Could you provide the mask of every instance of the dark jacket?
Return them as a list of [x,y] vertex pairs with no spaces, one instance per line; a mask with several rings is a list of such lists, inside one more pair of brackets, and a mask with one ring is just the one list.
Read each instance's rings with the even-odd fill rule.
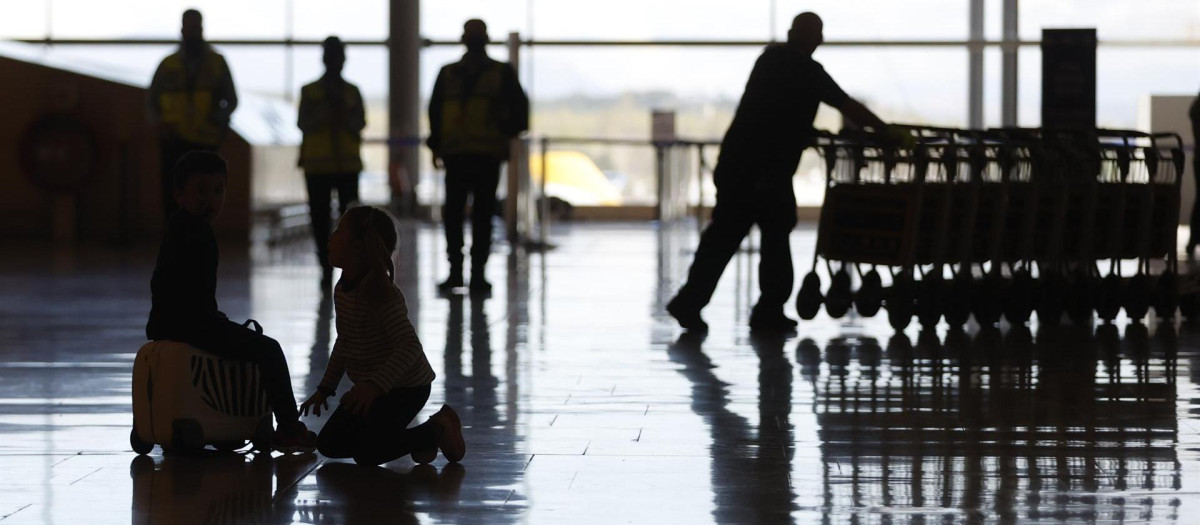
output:
[[212,227],[206,219],[181,210],[172,216],[160,248],[151,282],[152,306],[146,330],[148,339],[182,339],[181,335],[213,320],[224,318],[224,314],[219,313],[215,296],[219,255],[217,243]]
[[769,45],[756,62],[732,122],[723,140],[718,164],[731,165],[753,168],[734,170],[746,177],[757,178],[766,174],[773,176],[791,176],[798,166],[802,152],[813,140],[813,124],[819,104],[823,102],[840,110],[848,97],[817,61],[783,44]]
[[509,64],[493,60],[485,54],[468,53],[460,61],[443,67],[438,76],[429,103],[430,136],[427,143],[434,154],[441,157],[459,155],[481,155],[505,160],[509,154],[509,140],[529,128],[529,101],[518,81],[516,73]]

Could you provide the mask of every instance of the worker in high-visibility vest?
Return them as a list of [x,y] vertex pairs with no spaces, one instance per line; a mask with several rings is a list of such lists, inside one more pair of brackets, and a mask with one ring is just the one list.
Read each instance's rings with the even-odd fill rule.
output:
[[189,9],[182,14],[182,40],[179,50],[165,58],[157,68],[149,89],[148,107],[151,118],[158,125],[162,172],[162,200],[167,220],[178,208],[172,192],[171,173],[177,160],[190,150],[217,150],[228,129],[231,114],[237,106],[237,97],[230,71],[223,56],[215,52],[203,38],[203,20],[200,11]]
[[428,142],[437,168],[446,167],[446,194],[443,212],[450,270],[449,278],[438,285],[439,291],[447,293],[464,285],[463,271],[464,217],[468,194],[472,196],[472,234],[470,292],[485,295],[492,289],[485,277],[484,269],[491,249],[492,219],[495,213],[500,164],[508,159],[511,139],[528,128],[529,102],[511,65],[488,58],[485,47],[489,41],[485,22],[473,19],[465,22],[462,41],[468,50],[461,60],[443,67],[436,80],[429,103],[430,136]]
[[298,164],[304,171],[308,193],[312,232],[316,243],[318,257],[323,269],[321,289],[328,290],[332,283],[332,267],[329,262],[327,245],[331,231],[331,193],[337,190],[339,214],[344,213],[348,205],[359,200],[359,175],[363,168],[361,156],[361,134],[366,124],[363,100],[358,88],[344,79],[341,74],[345,61],[345,45],[339,38],[330,36],[323,43],[325,73],[321,78],[304,86],[301,91],[298,126],[304,134]]

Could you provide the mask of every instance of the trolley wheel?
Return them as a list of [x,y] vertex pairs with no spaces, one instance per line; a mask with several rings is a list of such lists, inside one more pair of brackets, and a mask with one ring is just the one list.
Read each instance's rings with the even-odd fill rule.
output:
[[913,347],[912,342],[906,334],[900,333],[895,333],[888,340],[885,350],[890,360],[894,362],[907,363],[913,358]]
[[1154,286],[1149,275],[1140,272],[1131,278],[1124,290],[1124,306],[1126,313],[1130,320],[1140,323],[1147,314],[1154,298]]
[[1023,362],[1032,359],[1035,347],[1033,335],[1029,327],[1022,325],[1018,325],[1010,328],[1004,335],[1003,342],[1006,356],[1010,355],[1017,358]]
[[825,308],[827,313],[834,318],[841,318],[848,312],[853,302],[853,298],[851,290],[851,276],[844,266],[841,270],[834,274],[831,280],[831,284],[825,298]]
[[1089,275],[1078,275],[1069,287],[1067,306],[1067,313],[1073,323],[1080,325],[1090,324],[1092,320],[1092,315],[1095,304],[1094,289],[1099,283]]
[[1117,318],[1117,313],[1121,313],[1121,304],[1124,299],[1124,284],[1120,276],[1115,273],[1110,273],[1100,281],[1099,295],[1096,298],[1096,315],[1105,322],[1110,322]]
[[1067,285],[1062,275],[1051,274],[1043,277],[1040,296],[1038,296],[1036,309],[1040,325],[1058,325],[1066,308],[1065,295],[1067,291]]
[[153,450],[154,444],[146,442],[141,440],[137,433],[136,421],[134,426],[131,430],[129,439],[132,450],[139,455],[143,455],[147,454]]
[[950,283],[946,296],[944,316],[951,328],[959,328],[965,325],[970,316],[971,310],[971,297],[974,284],[972,278],[964,272],[956,276]]
[[1124,355],[1133,356],[1135,359],[1143,362],[1149,355],[1151,348],[1151,340],[1148,327],[1142,323],[1132,323],[1126,327],[1121,343],[1125,346],[1125,350]]
[[1094,336],[1098,353],[1107,360],[1114,360],[1118,358],[1120,354],[1121,339],[1118,327],[1113,324],[1104,324],[1097,327]]
[[144,455],[138,455],[130,462],[130,473],[131,479],[137,479],[150,475],[154,472],[155,464],[154,460],[148,456]]
[[1117,316],[1121,308],[1124,295],[1124,288],[1122,278],[1116,274],[1109,274],[1101,281],[1098,295],[1095,302],[1095,310],[1099,318],[1106,322],[1112,322]]
[[881,278],[879,273],[873,269],[862,276],[862,283],[854,298],[854,305],[857,312],[864,317],[872,317],[877,314],[882,305],[883,299],[883,291]]
[[987,274],[978,284],[978,293],[975,294],[971,305],[977,321],[980,325],[994,325],[1000,321],[1003,309],[1003,299],[1006,287],[1004,279],[999,274]]
[[947,331],[943,345],[951,358],[962,359],[967,355],[971,345],[971,336],[960,327],[956,327],[952,325],[950,330]]
[[1154,286],[1153,301],[1153,306],[1157,316],[1161,319],[1173,319],[1179,304],[1177,277],[1173,272],[1168,271],[1158,276]]
[[941,318],[943,306],[944,280],[939,274],[928,274],[926,279],[921,280],[918,285],[918,294],[916,298],[916,311],[920,324],[926,328],[935,327]]
[[796,304],[796,308],[799,316],[805,320],[809,320],[814,319],[824,299],[820,290],[821,284],[819,276],[814,271],[807,274],[803,280],[802,285],[798,293]]
[[1012,325],[1022,325],[1029,321],[1034,305],[1036,290],[1036,284],[1030,273],[1026,270],[1018,270],[1013,274],[1003,301],[1004,305],[1004,316]]
[[1178,295],[1178,301],[1180,314],[1188,321],[1192,321],[1200,318],[1200,296],[1194,294]]
[[903,330],[910,324],[914,311],[916,295],[916,287],[910,274],[900,274],[895,279],[892,286],[887,290],[885,307],[890,325],[897,330]]
[[1003,334],[998,327],[985,325],[980,328],[975,337],[972,350],[974,355],[991,357],[1000,355],[1004,348]]

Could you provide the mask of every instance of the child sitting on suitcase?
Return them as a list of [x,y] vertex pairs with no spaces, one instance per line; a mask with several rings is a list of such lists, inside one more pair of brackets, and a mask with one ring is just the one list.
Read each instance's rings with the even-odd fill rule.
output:
[[323,409],[328,409],[327,398],[333,396],[344,373],[355,383],[323,428],[318,439],[318,451],[326,456],[336,458],[352,457],[359,464],[379,465],[410,454],[415,462],[425,464],[434,461],[438,448],[450,462],[458,462],[466,454],[461,425],[456,412],[447,405],[419,426],[407,428],[427,402],[435,376],[413,326],[410,322],[404,296],[394,283],[395,270],[391,256],[397,245],[397,235],[391,215],[379,209],[365,206],[350,209],[342,217],[329,242],[329,262],[344,271],[335,288],[336,325],[338,334],[325,374],[316,392],[300,408],[306,416],[310,407],[318,417]]
[[211,223],[223,208],[228,172],[226,162],[214,152],[193,151],[184,155],[174,167],[173,180],[175,197],[181,209],[171,217],[161,245],[152,279],[152,308],[146,330],[149,339],[180,341],[224,358],[248,360],[258,365],[270,405],[277,424],[272,447],[283,452],[313,452],[317,438],[300,420],[291,386],[289,370],[280,345],[274,340],[230,320],[218,309],[215,297],[218,260],[218,246]]

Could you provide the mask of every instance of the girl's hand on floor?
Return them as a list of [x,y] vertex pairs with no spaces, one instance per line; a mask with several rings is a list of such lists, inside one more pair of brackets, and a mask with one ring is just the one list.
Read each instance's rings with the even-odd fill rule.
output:
[[371,383],[363,382],[354,385],[343,397],[340,406],[345,408],[354,414],[364,416],[368,415],[372,402],[383,393],[378,387]]
[[300,408],[301,415],[308,415],[309,409],[311,406],[314,416],[320,417],[322,409],[328,410],[327,396],[323,393],[317,390],[307,401],[303,402]]

